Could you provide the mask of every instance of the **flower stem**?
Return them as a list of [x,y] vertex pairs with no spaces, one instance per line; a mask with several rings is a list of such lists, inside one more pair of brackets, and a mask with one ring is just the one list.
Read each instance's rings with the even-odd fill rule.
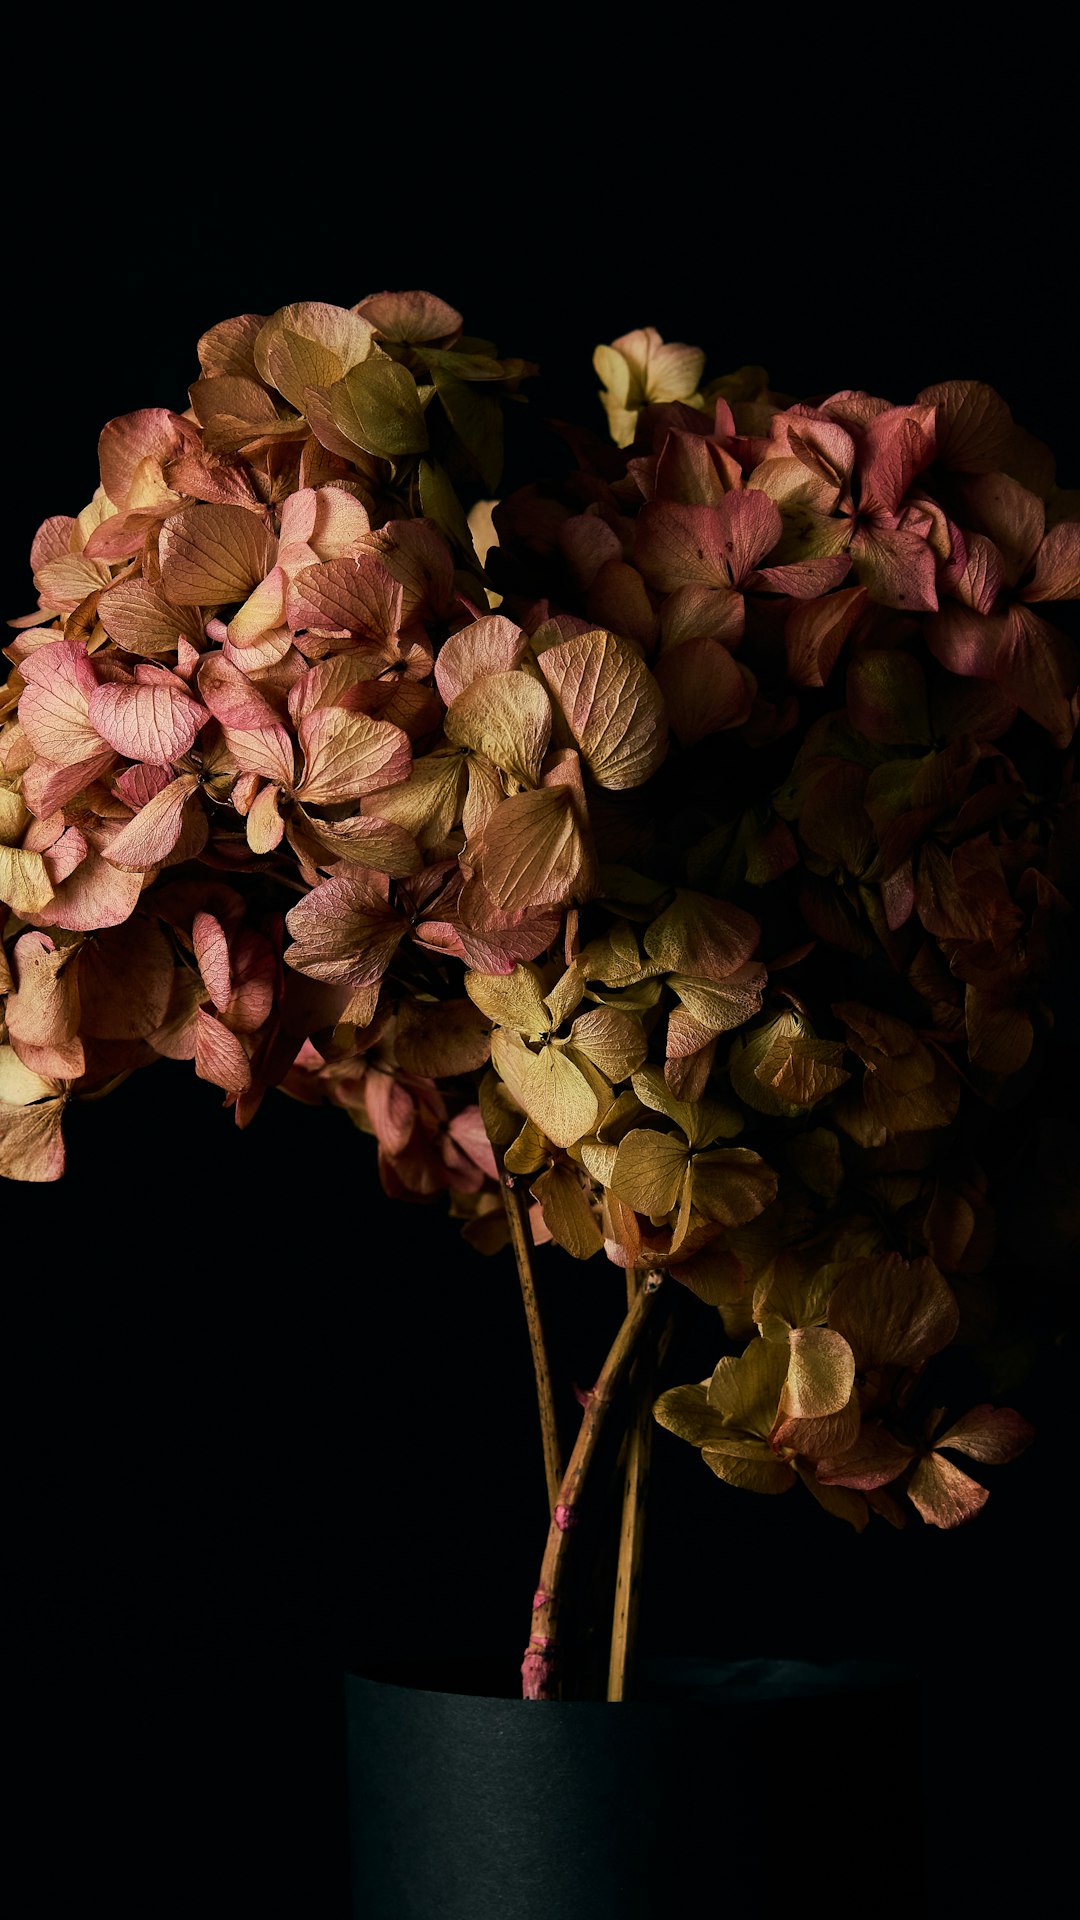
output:
[[[670,1318],[654,1354],[651,1344],[637,1356],[631,1371],[632,1412],[628,1426],[623,1478],[622,1511],[607,1691],[608,1701],[621,1701],[629,1697],[639,1612],[646,1511],[653,1425],[652,1410],[656,1371],[671,1331]],[[630,1304],[645,1278],[632,1269],[628,1273],[628,1299]]]
[[649,1275],[637,1291],[596,1382],[586,1398],[581,1427],[554,1506],[538,1587],[533,1599],[532,1630],[522,1665],[524,1699],[548,1700],[561,1698],[561,1650],[558,1634],[569,1543],[579,1518],[578,1508],[590,1464],[596,1451],[609,1408],[634,1358],[660,1286],[659,1277]]
[[549,1507],[553,1511],[559,1498],[563,1472],[550,1367],[530,1256],[530,1237],[520,1195],[503,1177],[501,1189],[520,1284],[534,1367]]

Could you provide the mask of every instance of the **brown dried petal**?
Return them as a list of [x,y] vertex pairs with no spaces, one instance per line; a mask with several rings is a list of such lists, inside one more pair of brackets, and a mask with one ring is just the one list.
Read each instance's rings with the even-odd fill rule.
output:
[[601,630],[572,636],[540,654],[540,667],[553,698],[558,702],[570,732],[598,785],[619,791],[643,784],[659,766],[667,753],[667,729],[664,703],[659,687],[638,654],[615,634]]
[[731,1227],[741,1226],[758,1216],[775,1199],[778,1183],[776,1172],[759,1155],[746,1148],[722,1148],[694,1154],[692,1165],[692,1195],[694,1207],[709,1220]]
[[724,980],[751,958],[761,935],[757,920],[740,908],[699,893],[679,889],[672,905],[647,927],[643,940],[646,953],[667,971],[709,980]]
[[159,541],[162,587],[169,601],[181,607],[240,603],[261,582],[274,563],[277,542],[259,514],[239,506],[195,504],[166,520]]
[[577,1259],[586,1260],[603,1249],[603,1237],[577,1172],[560,1162],[538,1177],[532,1184],[531,1192],[540,1205],[544,1220],[553,1239]]
[[195,1015],[195,1069],[198,1076],[219,1086],[230,1096],[237,1096],[251,1086],[251,1069],[249,1060],[240,1040],[204,1008],[200,1008]]
[[856,1261],[840,1279],[829,1302],[828,1326],[842,1333],[854,1351],[859,1368],[867,1370],[885,1366],[918,1367],[953,1340],[959,1324],[959,1313],[954,1294],[937,1268],[927,1257],[907,1263],[896,1253]]
[[61,1130],[61,1121],[64,1102],[59,1098],[50,1098],[22,1106],[11,1105],[0,1098],[0,1174],[10,1179],[36,1183],[50,1182],[63,1176],[65,1153]]
[[585,852],[571,795],[567,787],[553,787],[511,796],[496,808],[485,826],[476,859],[485,888],[500,908],[512,911],[571,900],[585,863]]
[[933,1451],[921,1460],[906,1490],[909,1498],[927,1524],[946,1529],[952,1529],[972,1520],[985,1504],[989,1496],[987,1491],[943,1456]]
[[1016,1458],[1034,1439],[1035,1433],[1030,1424],[1011,1407],[996,1408],[987,1403],[973,1408],[935,1439],[935,1449],[952,1448],[986,1464],[1003,1464]]
[[196,609],[173,606],[159,589],[145,579],[134,578],[121,581],[101,596],[98,606],[98,616],[110,637],[127,652],[152,657],[175,652],[182,635],[195,642],[201,640],[201,623]]
[[158,924],[139,914],[83,945],[79,958],[79,983],[82,1005],[81,1030],[87,1035],[108,1040],[136,1040],[150,1037],[166,1020],[174,979],[172,948]]
[[389,906],[377,876],[366,873],[338,873],[319,883],[286,915],[286,924],[295,944],[286,950],[285,961],[298,972],[326,982],[359,987],[377,985],[407,929],[402,916]]
[[353,799],[407,779],[412,763],[411,744],[400,728],[362,713],[330,708],[314,711],[302,720],[297,733],[304,756],[304,777],[296,792],[308,805],[328,805]]
[[470,1073],[483,1066],[490,1056],[490,1029],[488,1019],[468,1000],[460,999],[438,1002],[409,999],[401,1003],[394,1039],[394,1051],[399,1064],[407,1072],[434,1078]]

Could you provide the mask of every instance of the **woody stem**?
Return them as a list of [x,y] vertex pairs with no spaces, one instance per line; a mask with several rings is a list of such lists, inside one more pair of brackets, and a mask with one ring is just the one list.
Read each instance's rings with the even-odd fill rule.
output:
[[531,1263],[530,1236],[520,1195],[503,1177],[501,1189],[520,1284],[534,1367],[549,1508],[553,1510],[559,1497],[563,1470],[549,1360]]
[[532,1630],[522,1665],[524,1699],[549,1700],[561,1698],[561,1649],[558,1636],[564,1583],[572,1535],[579,1517],[578,1509],[589,1469],[602,1434],[610,1405],[634,1358],[654,1303],[661,1280],[649,1275],[637,1291],[592,1390],[587,1394],[581,1426],[553,1511],[538,1587],[533,1599]]
[[[628,1426],[624,1466],[621,1520],[607,1691],[608,1701],[623,1701],[630,1694],[639,1612],[647,1499],[653,1426],[652,1407],[656,1370],[671,1331],[670,1318],[655,1353],[650,1343],[633,1362],[630,1379],[632,1410]],[[632,1306],[645,1277],[633,1269],[628,1271],[628,1306]]]

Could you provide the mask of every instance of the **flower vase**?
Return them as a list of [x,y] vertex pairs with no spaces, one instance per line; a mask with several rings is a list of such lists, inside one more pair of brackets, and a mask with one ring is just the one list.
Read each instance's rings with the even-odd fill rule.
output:
[[513,1677],[478,1667],[371,1670],[346,1676],[349,1799],[355,1920],[664,1920],[699,1895],[742,1920],[766,1920],[820,1903],[888,1920],[925,1912],[920,1703],[917,1678],[898,1667],[859,1660],[829,1665],[781,1659],[679,1660],[646,1662],[631,1702],[526,1702],[510,1696]]

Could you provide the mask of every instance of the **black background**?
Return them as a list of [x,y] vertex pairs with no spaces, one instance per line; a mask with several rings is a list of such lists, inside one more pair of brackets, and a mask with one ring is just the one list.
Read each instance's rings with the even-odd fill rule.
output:
[[[388,1202],[379,1191],[372,1147],[340,1114],[273,1097],[243,1136],[190,1069],[165,1064],[74,1116],[65,1183],[0,1191],[9,1380],[15,1620],[8,1671],[27,1707],[18,1722],[22,1814],[36,1890],[27,1916],[75,1912],[92,1889],[114,1914],[342,1915],[346,1898],[339,1674],[349,1664],[415,1655],[519,1658],[545,1528],[526,1343],[509,1255],[485,1262],[462,1245],[441,1211]],[[407,139],[373,188],[360,141],[329,149],[324,170],[271,166],[259,141],[185,157],[151,145],[80,178],[83,157],[15,168],[9,189],[7,442],[3,611],[32,605],[26,554],[37,523],[89,499],[104,420],[146,404],[183,408],[199,333],[219,318],[310,297],[348,304],[381,287],[427,285],[463,309],[468,328],[543,364],[530,407],[513,412],[508,478],[561,458],[542,421],[550,413],[602,427],[589,360],[593,344],[644,323],[707,347],[711,373],[754,359],[796,395],[860,385],[902,402],[936,378],[973,375],[999,387],[1022,422],[1061,449],[1063,481],[1078,484],[1074,317],[1066,296],[1073,172],[1047,129],[1018,166],[1007,114],[955,137],[911,136],[874,160],[873,100],[857,96],[857,134],[828,159],[811,109],[770,164],[769,112],[739,140],[718,134],[688,166],[624,118],[600,141],[579,125],[507,128],[497,151],[463,137],[411,194]],[[859,1541],[795,1494],[775,1503],[728,1491],[669,1436],[658,1435],[645,1642],[654,1649],[777,1653],[882,1652],[917,1658],[929,1676],[936,1913],[1024,1909],[1063,1855],[1064,1799],[1050,1745],[1070,1662],[1058,1529],[1069,1526],[1063,1412],[1044,1391],[1038,1447],[994,1475],[987,1512],[959,1535],[873,1526]],[[569,1377],[588,1385],[620,1314],[621,1277],[547,1253],[540,1259]],[[716,1356],[705,1309],[669,1378],[699,1377]],[[781,1767],[782,1792],[800,1793],[814,1756]],[[844,1902],[872,1912],[871,1893],[854,1888]],[[899,1845],[912,1815],[894,1808]]]

